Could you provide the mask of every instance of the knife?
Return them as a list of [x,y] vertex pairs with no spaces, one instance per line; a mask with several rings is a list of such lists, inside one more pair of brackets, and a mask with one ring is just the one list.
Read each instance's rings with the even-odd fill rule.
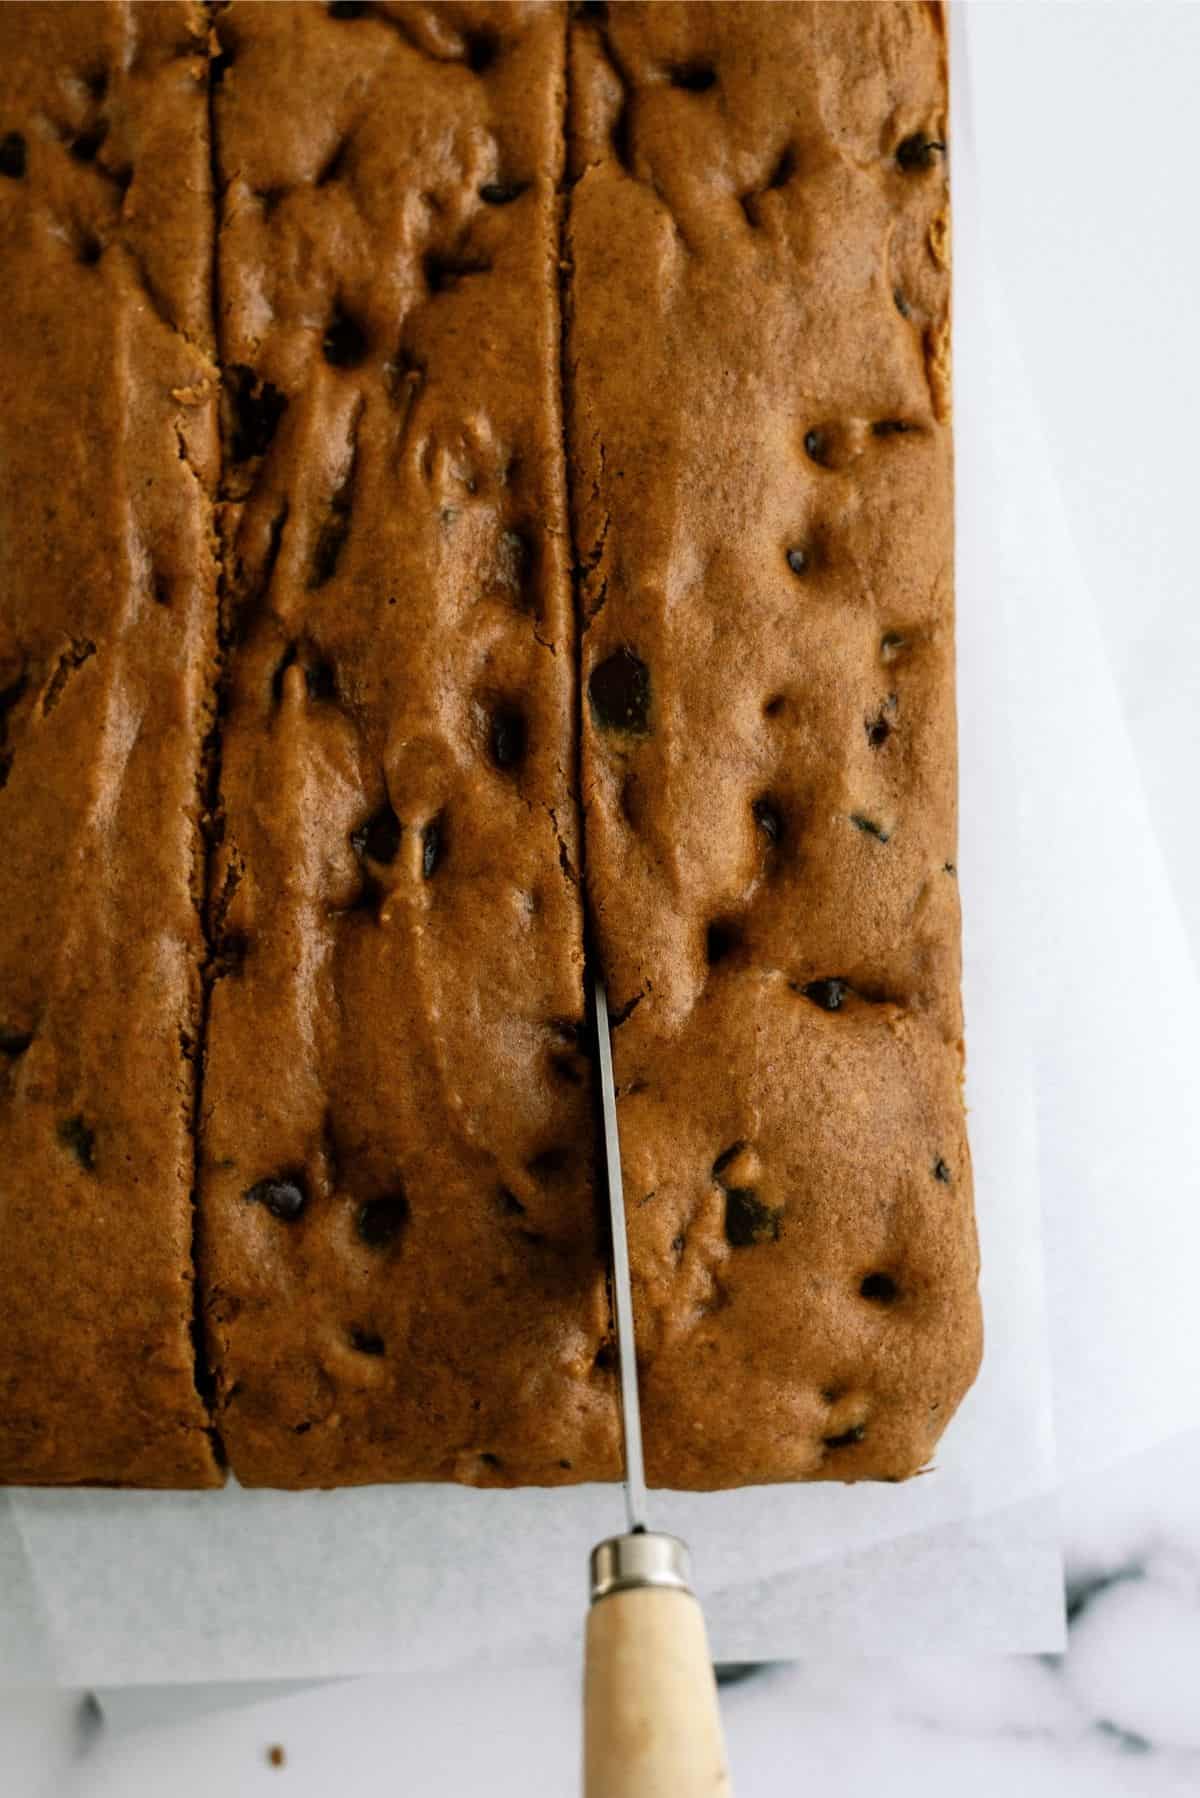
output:
[[712,1664],[702,1611],[690,1587],[690,1552],[680,1538],[647,1529],[647,1506],[631,1287],[608,1009],[603,980],[596,978],[595,1003],[612,1250],[612,1290],[616,1324],[628,1529],[594,1547],[590,1562],[590,1606],[586,1628],[584,1695],[584,1798],[729,1798],[731,1790]]

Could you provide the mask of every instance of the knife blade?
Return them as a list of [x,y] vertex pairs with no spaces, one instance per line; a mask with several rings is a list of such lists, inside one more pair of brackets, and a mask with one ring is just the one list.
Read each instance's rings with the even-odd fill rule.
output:
[[611,1280],[617,1338],[627,1521],[630,1534],[645,1532],[647,1508],[631,1281],[622,1177],[610,1026],[606,994],[601,976],[595,982],[595,1006],[599,1056],[602,1117],[610,1219],[612,1259]]

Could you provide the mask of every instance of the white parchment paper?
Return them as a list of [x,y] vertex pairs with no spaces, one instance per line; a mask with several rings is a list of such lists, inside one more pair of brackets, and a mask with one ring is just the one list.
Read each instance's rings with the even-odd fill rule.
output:
[[[1074,1473],[1200,1420],[1200,1341],[1191,1357],[1179,1326],[1200,1239],[1183,1167],[1185,1032],[1198,995],[1173,958],[1179,922],[1162,873],[1111,682],[987,241],[971,126],[996,118],[997,130],[977,147],[990,176],[1004,161],[997,109],[967,107],[974,68],[959,41],[955,75],[956,329],[963,887],[971,1118],[988,1346],[980,1380],[945,1437],[934,1473],[901,1487],[764,1488],[726,1495],[664,1495],[652,1519],[691,1541],[719,1657],[902,1651],[937,1641],[959,1648],[1053,1648],[1061,1627],[1039,1200],[1048,1218],[1058,1425]],[[0,1507],[0,1678],[108,1684],[298,1677],[547,1659],[576,1651],[586,1550],[622,1518],[616,1491],[481,1493],[437,1487],[294,1495],[230,1490],[218,1495],[14,1491]],[[1160,1001],[1170,963],[1176,982],[1147,1029],[1142,976],[1149,968]]]

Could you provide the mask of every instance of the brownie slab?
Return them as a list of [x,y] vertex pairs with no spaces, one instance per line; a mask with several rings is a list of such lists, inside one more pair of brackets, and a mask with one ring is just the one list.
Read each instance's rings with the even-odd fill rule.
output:
[[497,5],[350,8],[233,5],[217,18],[223,69],[214,109],[220,184],[219,353],[226,372],[221,820],[209,915],[216,956],[204,1092],[201,1256],[220,1430],[239,1480],[288,1486],[413,1479],[544,1484],[615,1475],[618,1457],[608,1312],[592,1176],[591,1078],[583,1038],[582,908],[577,883],[575,656],[559,401],[558,254],[565,36],[559,8]]
[[207,22],[200,7],[172,3],[152,7],[7,5],[0,10],[0,462],[0,1079],[0,1482],[208,1486],[220,1478],[194,1376],[191,1260],[194,1074],[200,1027],[201,777],[215,638],[214,494],[218,465],[210,293],[212,226],[207,125]]
[[612,1009],[650,1477],[661,1484],[708,1486],[793,1478],[903,1477],[921,1468],[977,1368],[980,1340],[970,1170],[963,1126],[955,833],[951,449],[949,415],[945,41],[939,8],[903,5],[622,5],[576,16],[572,28],[567,406],[573,522],[580,568],[583,789],[587,888]]

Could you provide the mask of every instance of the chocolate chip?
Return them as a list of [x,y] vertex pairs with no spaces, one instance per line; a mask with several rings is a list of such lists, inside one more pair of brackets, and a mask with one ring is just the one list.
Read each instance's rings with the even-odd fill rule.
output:
[[726,1190],[725,1220],[724,1227],[727,1240],[734,1247],[746,1247],[778,1239],[780,1234],[781,1211],[763,1203],[752,1188],[731,1188]]
[[781,813],[773,801],[766,797],[761,797],[753,802],[752,811],[756,823],[771,843],[778,843],[783,837],[783,822]]
[[898,1298],[899,1290],[893,1277],[887,1273],[877,1272],[865,1276],[860,1285],[860,1294],[865,1299],[884,1304],[890,1304]]
[[865,834],[872,836],[881,843],[887,843],[890,839],[890,832],[877,822],[861,814],[850,815],[850,820],[857,830]]
[[557,1463],[559,1468],[563,1470],[571,1470],[572,1464],[570,1460],[565,1458],[560,1458]]
[[835,1450],[854,1445],[865,1439],[865,1424],[859,1423],[838,1434],[824,1438],[823,1442],[826,1449]]
[[364,16],[368,10],[366,0],[330,0],[326,10],[331,18],[342,20],[355,20]]
[[466,34],[464,40],[464,59],[468,68],[477,75],[483,73],[492,66],[498,56],[500,47],[499,40],[495,33],[487,30],[476,30]]
[[16,1059],[27,1051],[33,1040],[33,1033],[0,1028],[0,1053],[12,1059]]
[[953,1179],[950,1168],[943,1158],[939,1157],[935,1162],[933,1168],[934,1178],[941,1183],[949,1185]]
[[234,462],[243,462],[264,454],[270,445],[287,404],[287,396],[270,382],[260,378],[250,366],[239,364],[229,367],[224,378],[232,416],[230,451]]
[[367,355],[368,344],[365,332],[357,322],[339,310],[330,321],[322,340],[322,351],[327,362],[334,367],[349,369],[359,366]]
[[399,849],[403,827],[389,802],[385,803],[364,823],[351,833],[350,840],[355,854],[385,865],[393,862]]
[[721,1173],[748,1146],[744,1140],[739,1140],[721,1152],[714,1162],[712,1168],[713,1178],[720,1182]]
[[810,982],[800,989],[803,995],[824,1010],[834,1013],[840,1009],[846,996],[851,989],[843,979],[831,977]]
[[16,131],[5,134],[0,140],[0,175],[12,179],[19,179],[25,177],[27,166],[27,148],[25,138]]
[[686,1237],[682,1234],[678,1234],[672,1239],[671,1246],[672,1251],[677,1255],[682,1255],[686,1245]]
[[76,244],[77,259],[83,266],[92,267],[98,265],[103,252],[103,245],[100,239],[89,230],[81,229]]
[[443,852],[441,816],[428,822],[422,829],[422,875],[426,880],[431,879],[439,864]]
[[788,549],[786,553],[787,562],[791,571],[798,576],[805,574],[809,566],[809,552],[804,548],[797,545]]
[[279,1220],[291,1222],[299,1218],[307,1203],[308,1196],[303,1174],[292,1172],[286,1174],[261,1180],[249,1188],[243,1195],[246,1201],[261,1204]]
[[367,1355],[379,1357],[385,1355],[385,1345],[382,1337],[375,1333],[358,1329],[352,1329],[350,1333],[351,1346],[360,1353]]
[[893,300],[897,310],[903,318],[910,319],[912,315],[910,306],[901,290],[897,287],[893,292]]
[[903,634],[896,632],[886,632],[881,639],[880,648],[881,659],[885,662],[892,662],[908,645],[908,641]]
[[95,1132],[86,1123],[81,1115],[77,1114],[59,1122],[56,1133],[59,1142],[74,1155],[81,1168],[92,1173],[95,1168]]
[[480,1453],[480,1459],[483,1464],[493,1469],[499,1469],[501,1466],[501,1459],[494,1453],[486,1451]]
[[383,1248],[389,1246],[399,1237],[409,1217],[408,1201],[401,1191],[365,1203],[359,1207],[356,1218],[357,1234],[364,1243],[373,1248]]
[[891,734],[892,727],[889,721],[881,714],[865,721],[865,730],[868,742],[871,748],[876,749],[881,748]]
[[594,1360],[594,1365],[597,1370],[604,1372],[613,1371],[617,1365],[617,1351],[614,1343],[606,1340],[599,1345]]
[[877,421],[872,424],[871,429],[874,436],[882,438],[915,432],[919,427],[906,420],[892,418]]
[[715,965],[726,959],[737,947],[741,939],[740,932],[737,926],[727,921],[714,921],[707,926],[705,945],[706,958],[709,965]]
[[698,93],[707,91],[713,87],[717,79],[715,69],[711,64],[703,62],[691,62],[672,66],[669,72],[671,85],[689,92]]
[[944,153],[946,146],[944,142],[926,137],[923,133],[918,132],[909,135],[898,144],[895,154],[897,165],[906,173],[928,169],[935,163],[937,153]]
[[530,186],[529,182],[512,180],[512,181],[494,181],[485,183],[479,187],[479,196],[486,204],[496,206],[508,205],[521,196]]
[[813,428],[806,432],[804,439],[804,449],[810,460],[820,466],[828,466],[831,452],[831,444],[827,433],[821,429]]
[[596,723],[605,729],[633,734],[647,734],[650,703],[650,678],[648,668],[629,646],[622,646],[594,668],[589,679],[589,700]]
[[78,135],[69,144],[69,152],[74,160],[84,163],[90,163],[94,160],[107,135],[108,127],[107,122],[101,122]]
[[527,727],[524,715],[513,706],[502,706],[493,713],[490,726],[489,746],[492,760],[497,768],[506,770],[519,766],[524,759],[527,749]]
[[333,666],[327,659],[323,658],[305,666],[305,681],[309,698],[318,701],[335,699],[337,695],[336,677]]
[[957,874],[957,869],[954,863],[948,861],[944,863],[943,871],[952,878],[956,878]]

